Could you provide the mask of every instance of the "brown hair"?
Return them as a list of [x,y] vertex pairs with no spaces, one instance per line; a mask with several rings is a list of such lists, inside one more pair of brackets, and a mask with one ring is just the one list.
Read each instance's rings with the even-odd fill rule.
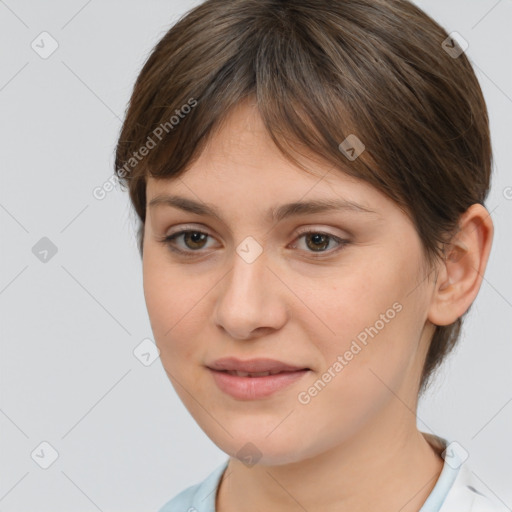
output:
[[[198,156],[209,138],[235,105],[247,99],[253,100],[273,141],[285,156],[301,166],[291,154],[305,147],[341,171],[368,182],[392,199],[412,220],[421,239],[428,264],[446,256],[445,245],[455,233],[460,215],[475,203],[483,203],[489,191],[492,157],[487,109],[479,83],[466,55],[449,53],[445,48],[448,33],[413,3],[402,0],[207,0],[182,17],[154,47],[136,81],[116,150],[115,169],[122,186],[127,187],[140,224],[137,243],[142,256],[146,204],[146,177],[169,178],[180,176]],[[462,317],[449,326],[436,326],[421,376],[420,393],[426,388],[431,376],[456,343],[460,333]],[[352,162],[338,147],[351,133],[364,143],[366,150]]]

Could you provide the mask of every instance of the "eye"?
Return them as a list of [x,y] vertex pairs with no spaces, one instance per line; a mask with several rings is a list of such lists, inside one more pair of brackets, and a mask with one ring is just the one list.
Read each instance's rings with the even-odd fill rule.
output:
[[[185,254],[194,252],[198,252],[206,247],[206,243],[210,234],[194,229],[184,229],[162,238],[159,241],[165,244],[174,252]],[[182,240],[185,245],[185,249],[177,247],[177,241],[183,236]]]
[[[307,247],[306,251],[316,253],[326,253],[330,254],[341,249],[349,243],[349,241],[325,232],[309,229],[300,233],[297,239],[298,240],[304,239],[305,245]],[[335,249],[326,251],[333,241],[337,244]],[[322,256],[313,256],[317,258]]]

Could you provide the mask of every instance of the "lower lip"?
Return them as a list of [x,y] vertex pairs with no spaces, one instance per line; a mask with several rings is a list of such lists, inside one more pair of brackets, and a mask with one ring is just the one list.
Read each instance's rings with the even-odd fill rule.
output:
[[309,370],[302,370],[290,372],[285,372],[278,374],[261,377],[243,377],[232,375],[222,371],[210,370],[214,379],[220,390],[236,399],[245,400],[255,400],[267,397],[287,387],[296,382],[309,372]]

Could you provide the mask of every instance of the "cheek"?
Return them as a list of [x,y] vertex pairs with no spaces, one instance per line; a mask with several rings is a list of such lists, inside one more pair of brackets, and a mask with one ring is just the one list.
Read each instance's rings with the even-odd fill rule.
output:
[[303,329],[311,331],[312,340],[317,339],[320,332],[322,332],[321,339],[326,340],[328,346],[335,346],[339,349],[344,349],[346,344],[359,335],[364,342],[366,329],[377,323],[379,331],[396,317],[397,303],[402,304],[404,297],[403,273],[408,270],[395,268],[394,264],[385,263],[378,265],[373,262],[360,262],[356,265],[336,269],[321,279],[317,276],[309,280],[300,280],[295,284],[299,296],[305,298],[304,302],[307,306],[306,314],[297,316],[302,322]]
[[153,333],[164,365],[168,363],[175,365],[179,359],[185,358],[191,355],[193,347],[189,340],[194,340],[194,331],[198,329],[201,323],[197,321],[197,315],[201,315],[201,298],[204,294],[197,286],[197,282],[191,282],[177,266],[173,266],[161,255],[157,251],[145,250],[143,264],[143,282],[145,301]]
[[[316,430],[315,438],[323,440],[325,449],[329,449],[329,443],[335,443],[353,436],[392,402],[396,400],[395,393],[405,399],[400,390],[403,382],[407,381],[411,364],[415,357],[414,345],[407,338],[408,322],[406,310],[402,308],[377,334],[372,330],[364,331],[365,324],[356,325],[357,321],[350,318],[350,328],[356,335],[339,336],[336,343],[326,341],[319,346],[325,366],[318,371],[306,384],[297,391],[302,394],[294,396],[297,410],[296,420],[300,418],[300,423]],[[357,333],[366,333],[366,342],[362,343],[357,337]]]
[[[330,369],[337,375],[328,386],[332,389],[340,387],[342,393],[348,382],[362,388],[384,387],[378,378],[395,385],[415,359],[422,319],[417,295],[410,293],[418,271],[405,261],[395,257],[385,259],[379,264],[361,262],[359,267],[341,273],[326,286],[322,287],[317,283],[310,287],[307,295],[311,308],[322,321],[315,320],[313,325],[310,316],[304,317],[301,327],[317,345],[325,370]],[[341,371],[339,364],[334,367],[340,356],[343,360]],[[324,334],[319,336],[319,324]]]

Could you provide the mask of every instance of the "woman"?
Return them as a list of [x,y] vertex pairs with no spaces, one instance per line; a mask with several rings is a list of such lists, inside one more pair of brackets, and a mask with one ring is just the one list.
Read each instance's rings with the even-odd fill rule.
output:
[[162,507],[161,512],[180,511],[398,510],[402,512],[503,510],[471,475],[464,446],[417,429],[416,406],[435,371],[458,340],[462,319],[479,292],[492,244],[493,223],[484,203],[489,187],[492,155],[487,112],[481,89],[461,45],[423,12],[408,1],[339,0],[208,0],[189,12],[157,44],[137,79],[117,148],[115,170],[128,191],[140,221],[139,246],[143,261],[144,291],[152,328],[164,368],[182,401],[204,432],[230,457],[204,481],[188,488]]

